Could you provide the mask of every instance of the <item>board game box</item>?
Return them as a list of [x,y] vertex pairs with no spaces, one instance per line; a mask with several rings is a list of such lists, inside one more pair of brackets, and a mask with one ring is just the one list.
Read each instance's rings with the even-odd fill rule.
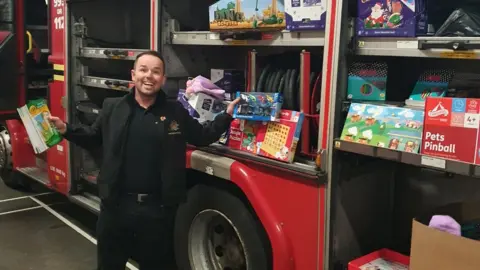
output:
[[383,105],[378,105],[355,103],[351,103],[349,110],[341,135],[341,140],[354,142],[406,152],[418,153],[422,142],[424,111],[421,109],[412,109],[408,108]]
[[250,120],[257,121],[275,121],[278,119],[283,102],[283,96],[279,93],[272,93],[250,92],[236,92],[236,98],[241,98],[241,101],[236,105],[234,109],[233,118]]
[[420,77],[415,86],[409,98],[411,100],[425,102],[427,97],[441,97],[445,96],[448,90],[448,86],[453,77],[454,73],[452,70],[428,70],[423,73]]
[[246,31],[254,29],[255,30],[280,30],[286,27],[284,8],[284,0],[221,0],[217,1],[209,7],[209,11],[210,31],[223,31],[227,30],[232,31],[237,30]]
[[227,144],[230,148],[244,151],[249,152],[256,155],[259,153],[259,148],[260,142],[256,139],[260,134],[265,132],[267,123],[258,121],[250,121],[238,119],[234,119],[231,123],[229,131],[228,140]]
[[289,163],[293,162],[304,119],[304,114],[300,112],[288,110],[282,110],[278,122],[268,122],[265,132],[262,132],[257,135],[257,141],[259,141],[259,155],[270,158]]
[[384,62],[373,62],[371,63],[355,62],[349,67],[348,81],[347,98],[354,100],[363,100],[382,101],[386,99],[386,91],[388,68],[387,64]]
[[460,98],[436,98],[430,97],[426,99],[425,108],[425,123],[421,153],[426,155],[465,162],[470,163],[480,164],[480,141],[479,130],[480,116],[479,112],[480,104],[480,99]]
[[286,26],[287,30],[293,31],[310,30],[321,30],[325,29],[326,15],[326,0],[285,0],[285,8]]
[[388,0],[370,1],[358,0],[358,16],[356,20],[356,30],[358,36],[400,37],[413,37],[426,34],[428,29],[427,20],[427,16],[425,0]]

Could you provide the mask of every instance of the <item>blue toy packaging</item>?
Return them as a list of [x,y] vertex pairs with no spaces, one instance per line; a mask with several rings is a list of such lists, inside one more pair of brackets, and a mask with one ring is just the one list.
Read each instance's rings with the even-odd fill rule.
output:
[[382,62],[365,63],[361,62],[354,62],[349,70],[348,81],[347,98],[353,100],[385,101],[386,97],[386,90],[388,67],[386,63]]
[[386,0],[370,1],[358,0],[358,17],[356,23],[356,31],[358,36],[398,37],[413,37],[421,35],[426,35],[428,26],[427,21],[426,0]]
[[286,26],[287,30],[293,31],[312,30],[321,30],[325,29],[326,15],[326,0],[285,0],[285,12]]
[[241,100],[235,107],[233,117],[237,119],[244,119],[256,121],[276,121],[278,120],[283,103],[283,96],[279,93],[272,93],[250,92],[237,92],[236,98],[241,98]]
[[425,102],[427,97],[444,97],[448,90],[448,86],[454,75],[454,70],[430,70],[423,73],[417,82],[408,100],[420,101]]

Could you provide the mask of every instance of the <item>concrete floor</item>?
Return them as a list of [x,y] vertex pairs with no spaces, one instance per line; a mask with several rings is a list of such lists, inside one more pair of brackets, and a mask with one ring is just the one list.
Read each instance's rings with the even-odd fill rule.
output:
[[[13,190],[7,187],[0,180],[0,270],[96,270],[96,241],[93,236],[97,216],[69,202],[64,196],[50,192],[39,185],[35,185],[33,192],[21,192]],[[135,266],[130,264],[125,268],[132,270],[139,269]]]

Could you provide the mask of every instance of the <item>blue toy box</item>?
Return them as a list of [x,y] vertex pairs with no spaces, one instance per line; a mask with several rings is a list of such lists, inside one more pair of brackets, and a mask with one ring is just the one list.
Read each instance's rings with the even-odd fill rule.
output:
[[410,94],[409,100],[420,101],[425,102],[427,97],[444,97],[448,90],[448,86],[454,75],[454,70],[430,70],[425,72],[421,75],[414,88],[411,95]]
[[235,107],[233,117],[237,119],[244,119],[256,121],[276,121],[279,119],[280,111],[282,107],[283,103],[283,96],[279,93],[272,93],[250,92],[236,92],[236,98],[240,98],[241,100]]
[[380,62],[367,63],[359,62],[354,62],[349,70],[348,81],[347,98],[353,100],[385,101],[386,97],[386,90],[388,67],[386,63]]

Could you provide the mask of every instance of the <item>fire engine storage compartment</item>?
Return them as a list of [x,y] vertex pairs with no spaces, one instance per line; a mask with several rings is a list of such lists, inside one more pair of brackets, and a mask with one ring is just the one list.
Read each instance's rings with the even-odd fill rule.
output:
[[[410,256],[412,229],[412,219],[440,206],[452,203],[480,199],[480,180],[476,177],[449,172],[403,163],[394,156],[374,157],[369,154],[374,147],[337,140],[334,145],[332,179],[332,206],[331,235],[332,239],[331,262],[335,269],[346,269],[349,262],[379,249],[387,248]],[[341,68],[348,68],[352,62],[386,62],[388,66],[387,89],[387,104],[397,105],[406,101],[423,71],[435,69],[453,69],[457,77],[461,73],[471,73],[480,74],[480,62],[473,60],[460,60],[419,57],[377,56],[368,56],[368,53],[362,52],[366,55],[353,55],[348,58],[348,62]],[[340,138],[348,110],[351,103],[346,96],[346,84],[337,93],[336,113],[337,117],[334,130],[335,138]],[[365,104],[383,104],[375,101],[354,101]],[[369,40],[367,37],[360,40]],[[394,151],[386,149],[389,153]]]
[[[87,124],[92,124],[101,109],[102,102],[106,97],[121,96],[126,93],[129,81],[134,57],[139,53],[150,48],[150,1],[144,0],[135,2],[127,1],[102,0],[98,1],[74,1],[67,3],[71,16],[70,29],[71,33],[69,42],[71,50],[70,63],[72,74],[70,74],[70,105],[76,108],[70,116],[72,122]],[[163,12],[158,34],[160,46],[166,62],[167,83],[164,89],[170,98],[176,98],[179,89],[184,89],[187,78],[199,75],[210,78],[211,69],[237,69],[247,71],[249,51],[256,50],[256,80],[258,81],[261,71],[268,63],[296,69],[300,74],[300,56],[303,48],[311,53],[311,69],[316,75],[321,75],[323,50],[321,42],[312,46],[292,46],[287,43],[283,46],[268,46],[268,41],[259,46],[209,46],[181,44],[170,41],[174,31],[209,31],[208,6],[215,1],[181,1],[182,5],[177,1],[162,1],[163,5],[158,8]],[[78,147],[74,147],[75,154],[73,164],[78,164],[74,174],[83,175],[82,179],[94,184],[99,165],[102,161],[101,149],[92,149],[87,151]],[[298,155],[297,164],[284,164],[291,167],[303,167],[315,172],[314,158]],[[110,53],[114,51],[125,51],[134,53],[123,59],[114,59],[105,55],[105,49]],[[311,124],[311,149],[314,154],[317,144],[318,125]],[[87,188],[90,192],[95,193],[95,187],[87,185],[73,185],[80,188]],[[125,86],[115,87],[104,82],[125,84]],[[320,79],[316,91],[320,91],[321,81]],[[189,11],[192,16],[185,16]],[[311,42],[323,40],[319,38]],[[296,84],[299,86],[300,76]]]
[[[133,52],[134,56],[142,51],[150,49],[150,1],[146,0],[133,1],[123,0],[103,0],[99,1],[68,1],[69,23],[69,75],[69,101],[70,109],[69,122],[91,125],[100,111],[104,98],[122,96],[126,94],[129,88],[130,72],[133,66],[133,57],[115,59],[116,53]],[[74,182],[81,178],[94,185],[99,166],[102,160],[101,149],[90,149],[86,150],[72,145],[73,154],[72,158]],[[94,186],[84,185],[92,194],[96,194]],[[81,185],[72,185],[74,193]]]

